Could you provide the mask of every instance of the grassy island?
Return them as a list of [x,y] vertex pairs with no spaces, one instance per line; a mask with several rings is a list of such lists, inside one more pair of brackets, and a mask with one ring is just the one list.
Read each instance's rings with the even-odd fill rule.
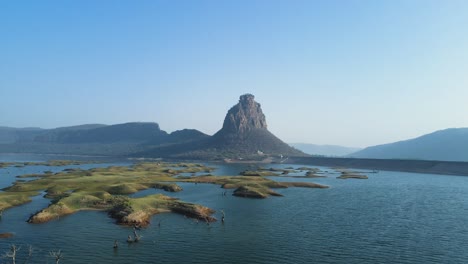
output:
[[[181,163],[177,164],[150,162],[145,162],[126,167],[122,166],[115,166],[85,170],[79,169],[66,169],[61,172],[18,176],[18,180],[11,186],[3,189],[0,195],[0,210],[30,202],[32,197],[45,191],[45,197],[52,199],[49,206],[31,215],[28,222],[33,223],[43,223],[82,210],[100,210],[105,211],[120,224],[129,225],[148,225],[152,215],[165,212],[172,212],[209,222],[216,221],[212,215],[215,211],[201,205],[184,202],[177,199],[160,194],[152,195],[140,198],[132,198],[127,195],[151,188],[162,189],[169,192],[183,191],[175,182],[184,182],[217,184],[226,189],[235,189],[234,195],[242,197],[265,198],[271,195],[280,196],[270,188],[304,187],[311,188],[327,188],[327,186],[311,183],[298,183],[278,182],[259,176],[217,176],[207,175],[195,176],[199,173],[210,173],[215,169],[199,164]],[[23,181],[24,177],[35,177],[33,181]],[[193,176],[181,176],[189,174]]]
[[241,171],[240,175],[245,176],[277,176],[280,175],[272,171],[268,170],[259,170],[257,171],[247,170],[242,172]]
[[356,171],[350,171],[342,169],[340,169],[341,175],[336,178],[339,179],[368,179],[368,176],[364,175],[360,172]]

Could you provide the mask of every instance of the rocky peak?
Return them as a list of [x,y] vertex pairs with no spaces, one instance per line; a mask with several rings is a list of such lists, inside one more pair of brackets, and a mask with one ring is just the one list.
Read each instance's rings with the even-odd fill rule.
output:
[[250,131],[254,129],[267,129],[267,126],[265,116],[262,111],[260,104],[254,100],[254,95],[250,94],[245,94],[240,96],[239,102],[229,110],[225,118],[223,125],[222,131],[226,133],[235,133],[242,134],[246,132]]

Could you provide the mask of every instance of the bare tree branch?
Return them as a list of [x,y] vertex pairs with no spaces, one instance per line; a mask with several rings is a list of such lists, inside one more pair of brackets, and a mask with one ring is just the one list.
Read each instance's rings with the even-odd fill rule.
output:
[[59,251],[50,251],[49,254],[51,257],[55,258],[55,263],[58,264],[59,264],[60,259],[61,261],[62,255],[61,250],[57,250]]

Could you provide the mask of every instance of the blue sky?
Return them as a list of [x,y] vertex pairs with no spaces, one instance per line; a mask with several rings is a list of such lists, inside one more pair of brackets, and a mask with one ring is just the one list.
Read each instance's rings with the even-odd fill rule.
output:
[[228,1],[113,1],[107,0],[45,1],[1,1],[0,6],[0,126],[27,127],[31,126],[48,128],[89,123],[111,124],[134,121],[155,121],[167,132],[185,128],[194,128],[213,135],[220,127],[227,111],[243,93],[252,93],[262,105],[270,130],[284,141],[323,144],[336,144],[361,147],[406,139],[449,127],[468,127],[468,1],[448,0],[370,1],[311,1],[248,0]]

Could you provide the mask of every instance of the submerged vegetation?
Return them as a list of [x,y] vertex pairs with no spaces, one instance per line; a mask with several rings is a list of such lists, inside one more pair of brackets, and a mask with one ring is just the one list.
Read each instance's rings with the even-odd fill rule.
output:
[[[132,198],[128,196],[139,191],[152,188],[162,189],[169,192],[183,191],[176,182],[184,182],[217,184],[226,189],[234,189],[233,195],[242,197],[259,198],[265,198],[271,195],[282,196],[271,189],[278,188],[298,187],[317,188],[327,188],[327,186],[311,183],[287,182],[276,182],[263,176],[271,175],[271,170],[261,176],[214,176],[210,174],[215,169],[200,164],[182,163],[177,164],[153,162],[136,163],[131,166],[112,166],[104,168],[95,168],[87,170],[77,169],[66,169],[61,172],[18,176],[18,180],[11,186],[3,189],[0,193],[0,210],[2,210],[29,202],[31,198],[45,192],[45,197],[51,199],[49,206],[31,215],[27,222],[34,223],[43,223],[82,210],[100,210],[108,212],[109,216],[115,219],[118,224],[147,226],[152,215],[165,212],[173,212],[208,222],[217,221],[212,215],[215,211],[201,205],[186,202],[161,194],[151,195],[139,198]],[[30,181],[21,180],[27,178],[36,178]],[[65,162],[53,164],[70,164]],[[205,174],[197,176],[200,172]]]

